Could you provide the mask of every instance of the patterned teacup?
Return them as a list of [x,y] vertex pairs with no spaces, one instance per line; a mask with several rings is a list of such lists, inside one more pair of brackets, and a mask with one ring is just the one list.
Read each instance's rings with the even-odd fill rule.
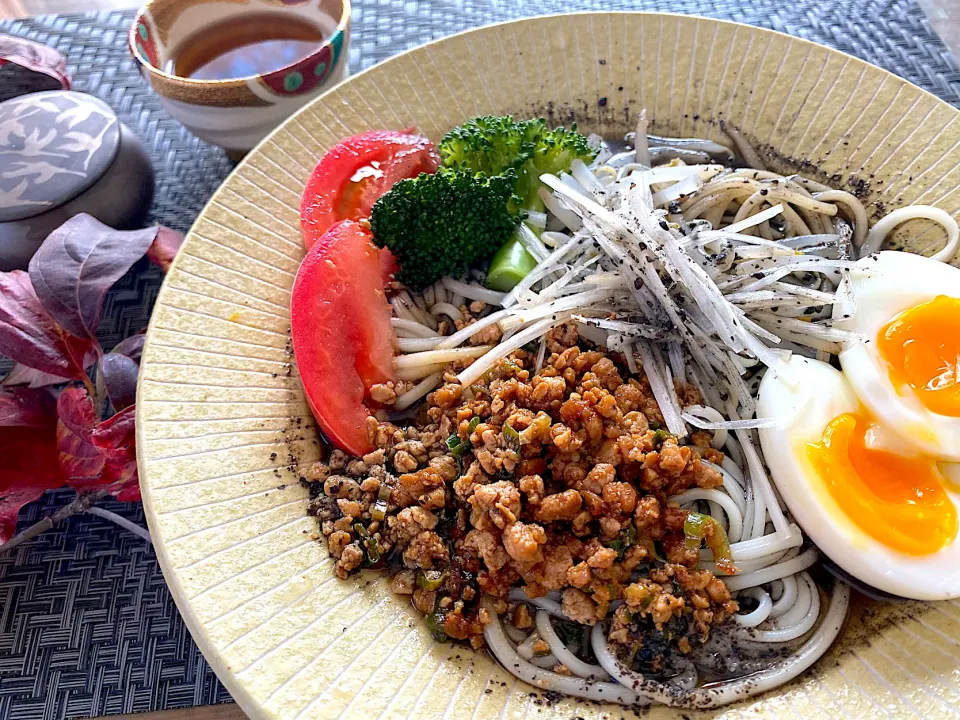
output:
[[[200,138],[238,154],[250,149],[296,109],[346,77],[350,19],[350,0],[149,0],[135,18],[129,34],[129,49],[166,110]],[[173,70],[174,60],[187,48],[203,43],[203,31],[244,20],[243,15],[260,17],[281,12],[319,29],[323,38],[307,56],[270,72],[225,80],[198,79],[178,76]]]

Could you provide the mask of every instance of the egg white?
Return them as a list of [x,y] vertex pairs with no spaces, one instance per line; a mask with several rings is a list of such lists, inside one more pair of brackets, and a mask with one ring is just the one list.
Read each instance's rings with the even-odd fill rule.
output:
[[[907,555],[888,548],[858,528],[832,497],[807,457],[805,444],[819,441],[827,424],[840,414],[859,411],[858,397],[842,373],[825,363],[795,355],[788,362],[798,381],[792,388],[770,372],[765,374],[759,390],[758,417],[773,417],[781,422],[759,430],[761,445],[777,489],[796,521],[819,548],[847,573],[878,589],[905,597],[924,600],[939,600],[960,597],[960,542],[955,541],[937,552],[924,556]],[[960,495],[946,488],[953,505],[960,507]]]
[[929,455],[951,461],[960,461],[960,418],[941,415],[926,409],[910,388],[896,388],[891,381],[886,364],[876,351],[876,339],[881,329],[898,314],[941,295],[960,298],[960,269],[915,254],[893,251],[885,251],[859,261],[838,290],[838,297],[845,298],[834,306],[833,315],[837,327],[857,333],[860,339],[846,344],[839,358],[846,377],[859,399],[883,425]]

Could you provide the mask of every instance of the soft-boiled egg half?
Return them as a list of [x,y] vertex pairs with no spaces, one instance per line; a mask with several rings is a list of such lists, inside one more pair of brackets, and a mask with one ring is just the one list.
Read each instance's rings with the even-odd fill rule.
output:
[[844,298],[834,306],[833,315],[836,326],[856,333],[860,339],[846,343],[839,359],[845,375],[859,399],[888,430],[929,455],[960,462],[960,269],[918,255],[901,252],[886,251],[860,260],[838,290],[838,298]]
[[860,399],[845,374],[825,363],[795,355],[788,362],[796,383],[791,386],[773,373],[766,373],[760,387],[757,416],[777,419],[776,425],[759,430],[762,448],[776,486],[795,519],[819,548],[847,573],[878,589],[905,597],[928,600],[960,597],[960,545],[957,541],[959,496],[957,484],[957,466],[942,464],[896,434]]

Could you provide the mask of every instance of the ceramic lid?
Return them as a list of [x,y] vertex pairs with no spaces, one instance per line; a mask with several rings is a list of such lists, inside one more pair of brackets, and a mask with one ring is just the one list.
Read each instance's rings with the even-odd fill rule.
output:
[[65,91],[49,91],[26,95],[0,103],[0,223],[18,220],[41,214],[74,198],[100,178],[113,162],[119,149],[120,123],[110,107],[95,97],[81,93]]

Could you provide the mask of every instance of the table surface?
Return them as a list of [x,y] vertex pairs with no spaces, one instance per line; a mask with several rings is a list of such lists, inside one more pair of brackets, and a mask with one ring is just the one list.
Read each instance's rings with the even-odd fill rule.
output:
[[[134,8],[141,4],[136,0],[0,0],[0,19],[28,17],[34,15],[60,13],[74,13],[91,10],[117,10]],[[951,49],[955,57],[960,57],[960,0],[915,0],[927,16],[930,28],[940,36],[946,46]],[[246,717],[234,704],[220,704],[185,709],[169,710],[136,715],[137,720],[229,720]],[[834,0],[838,6],[847,0]],[[198,697],[194,702],[205,702]],[[956,97],[950,97],[952,101],[956,102]],[[883,62],[875,58],[873,62]],[[0,626],[0,632],[4,632],[4,628]],[[363,54],[367,56],[366,49]]]
[[[44,14],[81,12],[91,10],[128,9],[137,7],[143,3],[136,0],[0,0],[0,19],[9,18],[18,18]],[[930,21],[932,29],[938,34],[956,58],[960,58],[960,0],[915,0],[923,9]]]

